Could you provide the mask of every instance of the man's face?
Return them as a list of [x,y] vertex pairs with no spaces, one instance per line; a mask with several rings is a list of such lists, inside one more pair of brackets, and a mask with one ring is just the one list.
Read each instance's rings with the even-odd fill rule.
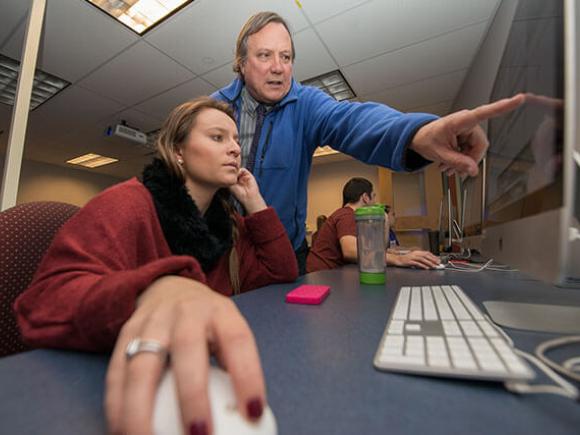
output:
[[241,67],[241,71],[247,88],[253,98],[260,102],[268,104],[274,104],[282,100],[290,90],[292,75],[292,61],[293,55],[290,35],[284,26],[279,23],[270,23],[248,38],[248,48],[247,58]]

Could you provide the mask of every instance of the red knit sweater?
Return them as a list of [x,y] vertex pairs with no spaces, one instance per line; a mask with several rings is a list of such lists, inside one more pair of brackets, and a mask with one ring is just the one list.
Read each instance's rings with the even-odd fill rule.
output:
[[[228,269],[228,254],[223,255],[216,266],[206,276],[194,256],[173,256],[160,226],[150,192],[136,179],[131,179],[105,191],[93,199],[66,223],[57,235],[40,265],[30,286],[15,302],[17,318],[24,339],[32,346],[70,348],[95,351],[108,350],[112,348],[121,327],[134,311],[137,297],[156,279],[165,275],[179,275],[197,280],[226,295],[232,295]],[[244,218],[238,217],[239,236],[236,247],[239,256],[241,289],[245,291],[272,283],[295,280],[298,273],[295,255],[284,229],[274,210],[269,208]]]

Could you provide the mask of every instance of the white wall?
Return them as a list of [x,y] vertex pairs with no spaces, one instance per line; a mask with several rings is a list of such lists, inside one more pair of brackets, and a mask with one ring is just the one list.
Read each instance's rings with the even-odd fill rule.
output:
[[309,181],[308,190],[308,202],[307,221],[308,229],[314,231],[316,228],[316,217],[321,214],[330,215],[338,208],[342,206],[342,190],[345,183],[352,177],[363,177],[372,182],[375,189],[378,189],[378,168],[375,166],[371,166],[349,158],[349,160],[336,162],[313,165]]
[[[17,200],[17,204],[34,201],[60,201],[82,206],[97,194],[106,188],[123,181],[117,178],[81,170],[27,160],[24,160],[22,165]],[[0,158],[0,167],[3,168],[4,162]]]

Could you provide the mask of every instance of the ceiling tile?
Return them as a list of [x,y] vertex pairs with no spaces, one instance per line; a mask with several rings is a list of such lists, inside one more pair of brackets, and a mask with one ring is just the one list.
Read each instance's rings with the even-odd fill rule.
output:
[[97,93],[129,105],[136,104],[177,85],[195,77],[192,73],[144,41],[140,41],[81,81],[80,85]]
[[[47,7],[42,38],[38,56],[38,67],[45,71],[69,81],[75,82],[139,39],[138,36],[85,1],[52,0],[47,3]],[[21,26],[6,45],[6,55],[20,60],[25,26]]]
[[263,0],[237,0],[233,8],[231,0],[197,0],[190,6],[174,16],[145,36],[147,40],[170,56],[196,73],[201,75],[227,62],[233,58],[237,36],[245,21],[252,15],[258,12],[266,10],[277,12],[287,20],[292,31],[296,32],[308,26],[307,22],[294,1],[270,2]]
[[418,112],[429,113],[434,114],[440,116],[444,116],[449,114],[453,103],[452,99],[440,102],[428,105],[424,105],[416,107],[411,107],[406,110],[409,112]]
[[30,2],[28,1],[5,1],[2,2],[0,18],[0,52],[4,53],[4,46],[12,34],[17,32],[19,28],[22,28],[22,36],[19,40],[21,46],[23,42],[24,28],[26,24]]
[[338,14],[342,13],[362,4],[371,2],[373,0],[301,0],[302,8],[310,20],[314,23],[318,22]]
[[307,29],[294,36],[294,40],[297,59],[294,65],[294,77],[300,81],[320,75],[324,73],[338,69],[338,67],[331,57],[315,32],[311,29]]
[[383,90],[448,72],[455,71],[469,67],[475,54],[487,27],[487,23],[482,23],[443,35],[415,45],[345,67],[342,71],[357,94],[363,96]]
[[495,10],[498,0],[483,1],[479,0],[446,0],[444,7],[438,2],[427,2],[423,0],[386,0],[367,3],[316,25],[317,30],[329,48],[333,56],[342,67],[365,59],[392,51],[465,26],[488,20]]
[[167,91],[148,100],[134,107],[139,110],[153,115],[163,120],[167,117],[170,111],[178,105],[199,96],[211,94],[216,88],[201,78],[197,78],[192,80]]
[[407,111],[417,107],[425,106],[449,100],[454,100],[459,89],[462,83],[467,70],[463,70],[435,77],[373,94],[365,97],[365,101],[373,101],[386,104],[400,111]]
[[203,78],[213,85],[218,89],[223,87],[229,84],[232,80],[236,78],[236,74],[232,70],[233,60],[218,68],[203,75]]
[[[98,120],[122,110],[123,106],[114,101],[77,86],[72,85],[39,107],[30,114],[27,133],[27,147],[43,147],[60,142],[71,132],[93,125],[99,125]],[[104,128],[101,128],[101,133],[104,134]]]

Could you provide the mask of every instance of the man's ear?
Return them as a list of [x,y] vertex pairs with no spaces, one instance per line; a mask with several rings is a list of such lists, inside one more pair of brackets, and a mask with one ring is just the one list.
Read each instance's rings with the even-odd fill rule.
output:
[[366,192],[361,195],[360,199],[362,202],[362,203],[366,205],[367,204],[370,202],[370,198],[368,194]]

